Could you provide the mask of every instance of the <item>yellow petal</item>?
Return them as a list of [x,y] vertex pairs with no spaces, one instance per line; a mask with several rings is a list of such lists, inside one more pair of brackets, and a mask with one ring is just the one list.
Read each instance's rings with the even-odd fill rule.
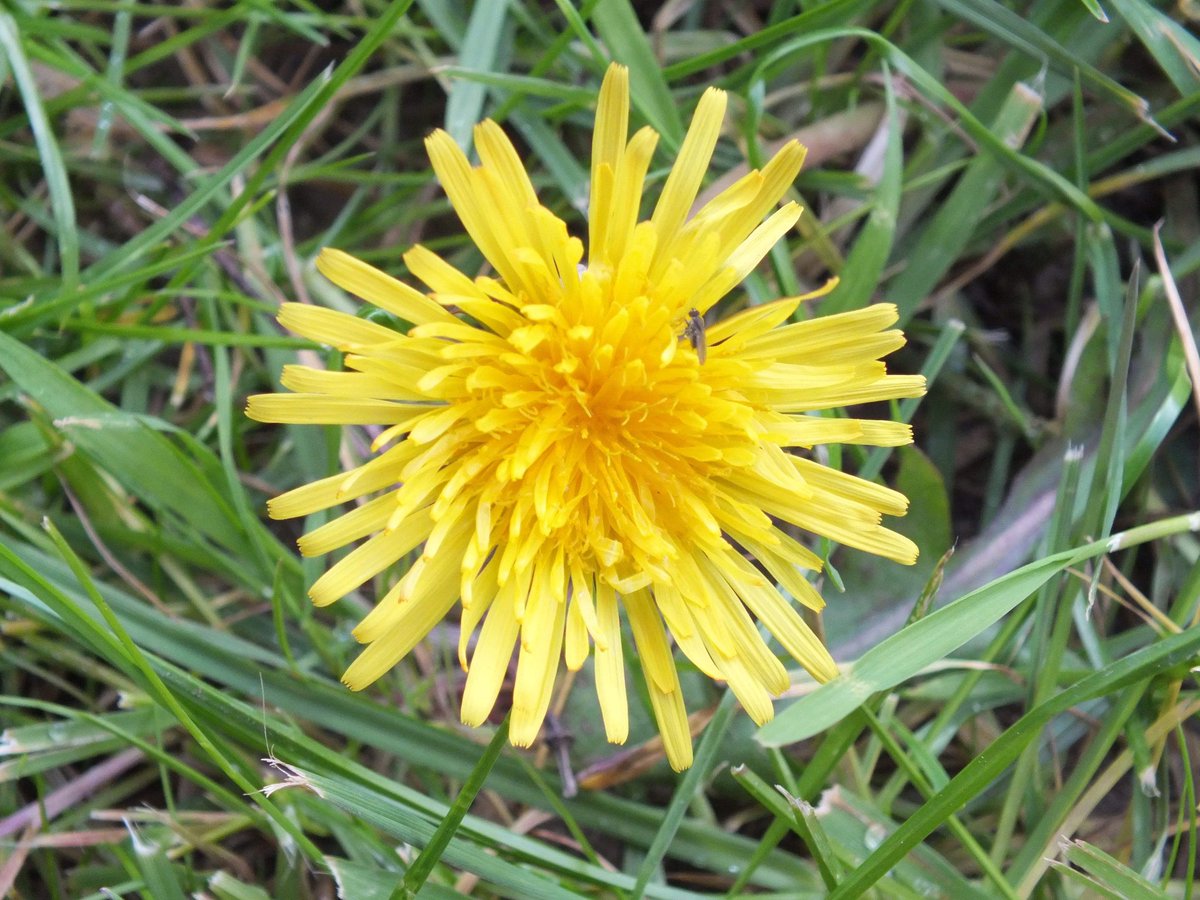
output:
[[327,344],[343,351],[359,347],[364,347],[403,341],[404,335],[389,328],[339,311],[297,303],[285,303],[280,306],[278,320],[283,327],[312,340]]
[[406,606],[389,631],[374,640],[354,661],[343,674],[341,681],[352,690],[361,690],[375,681],[400,661],[443,619],[456,600],[456,594],[449,597],[432,595]]
[[374,642],[392,631],[418,608],[434,606],[442,610],[443,616],[458,599],[461,585],[461,574],[458,563],[467,540],[466,528],[460,523],[446,543],[445,552],[430,557],[423,554],[404,576],[353,630],[354,637],[362,643]]
[[461,717],[465,724],[475,726],[482,724],[491,713],[505,679],[520,627],[515,614],[514,592],[517,586],[512,580],[506,585],[501,585],[496,597],[489,610],[472,657],[462,700]]
[[328,279],[346,291],[410,323],[417,324],[454,318],[451,314],[425,295],[374,267],[342,251],[331,248],[323,248],[316,261],[317,269]]
[[726,105],[726,92],[709,87],[702,96],[682,145],[677,159],[664,186],[651,220],[662,241],[669,241],[685,220],[702,182],[719,136]]
[[396,502],[394,493],[388,493],[374,499],[353,510],[330,521],[299,538],[298,545],[302,555],[309,557],[325,554],[382,529],[393,511]]
[[428,407],[404,405],[388,401],[363,398],[331,398],[321,394],[270,394],[250,396],[245,415],[257,421],[285,424],[402,424],[414,421],[428,412]]
[[566,604],[559,589],[552,588],[550,574],[543,572],[541,577],[535,577],[533,584],[536,593],[530,598],[523,627],[513,699],[510,739],[514,746],[531,746],[536,739],[549,706],[562,650]]
[[648,674],[647,687],[656,721],[663,740],[664,748],[669,763],[676,772],[690,767],[693,759],[691,737],[677,673],[660,619],[647,595],[641,591],[625,597],[625,605],[639,655]]
[[596,585],[596,604],[597,626],[595,673],[598,698],[607,739],[610,743],[623,744],[628,736],[629,724],[620,623],[616,596],[611,586],[601,582]]
[[589,202],[589,237],[593,258],[607,258],[605,250],[605,236],[608,230],[608,214],[612,201],[611,195],[616,173],[625,150],[628,127],[629,89],[627,68],[614,63],[610,65],[604,78],[598,100],[592,147],[591,182],[591,196]]
[[459,630],[460,636],[458,649],[460,665],[464,671],[470,671],[467,659],[470,639],[479,624],[492,605],[499,590],[495,560],[493,558],[478,575],[464,575],[461,592],[462,610]]
[[268,512],[273,519],[285,519],[307,515],[394,484],[401,466],[414,455],[415,446],[403,444],[390,449],[348,473],[338,473],[286,492],[268,501]]
[[415,514],[407,520],[405,528],[389,532],[382,532],[358,547],[324,573],[310,588],[308,593],[314,604],[324,606],[336,601],[398,561],[422,542],[428,533],[428,517],[421,518],[420,514]]

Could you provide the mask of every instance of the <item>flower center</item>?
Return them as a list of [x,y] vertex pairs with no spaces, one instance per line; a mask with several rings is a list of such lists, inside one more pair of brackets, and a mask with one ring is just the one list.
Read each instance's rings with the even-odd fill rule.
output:
[[694,509],[712,506],[711,477],[753,460],[755,441],[747,427],[753,416],[749,405],[728,398],[731,377],[745,367],[710,357],[704,366],[686,332],[688,317],[639,292],[624,292],[602,271],[585,271],[550,304],[527,303],[519,309],[523,322],[507,335],[508,349],[471,374],[466,383],[475,409],[487,410],[474,421],[482,439],[477,452],[492,462],[481,497],[495,517],[493,530],[507,531],[514,560],[548,541],[558,544],[567,557],[607,573],[613,581],[640,581],[677,555],[677,541],[695,533]]

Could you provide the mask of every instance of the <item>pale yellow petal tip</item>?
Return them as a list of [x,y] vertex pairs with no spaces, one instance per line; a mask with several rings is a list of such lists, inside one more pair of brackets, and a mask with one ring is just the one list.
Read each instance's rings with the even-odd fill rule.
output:
[[[327,590],[319,589],[316,585],[308,591],[307,595],[314,606],[321,608],[331,605],[341,598],[341,595],[330,594]],[[360,638],[360,643],[363,643]]]
[[369,686],[373,681],[362,681],[351,675],[351,671],[349,668],[343,675],[341,679],[342,684],[352,691],[358,692]]
[[840,671],[835,661],[827,654],[822,654],[815,659],[811,657],[800,661],[803,667],[814,680],[820,684],[826,683],[839,676]]
[[484,712],[474,711],[469,711],[465,708],[460,711],[460,721],[465,725],[472,728],[477,728],[483,725],[490,713],[490,709]]
[[[247,398],[246,406],[244,412],[247,417],[255,421],[269,423],[273,421],[271,419],[264,417],[262,410],[262,404],[266,401],[263,399],[274,395],[253,395]],[[268,501],[268,509],[270,505],[270,501]]]
[[756,726],[761,727],[774,719],[774,705],[768,702],[760,706],[753,703],[751,707],[742,706]]
[[885,328],[895,323],[899,318],[899,311],[898,306],[894,303],[884,302],[882,303],[871,304],[869,308],[874,311],[886,316],[880,323],[880,329]]
[[628,67],[616,61],[610,63],[603,79],[600,94],[601,98],[605,97],[607,91],[618,90],[624,85],[628,85],[629,71]]
[[429,260],[436,255],[422,244],[413,244],[408,250],[401,254],[401,258],[405,264],[411,269],[413,268],[413,260],[417,261],[418,265],[424,261]]
[[323,273],[328,266],[343,262],[348,258],[353,258],[350,254],[338,249],[330,247],[323,247],[318,253],[314,262],[319,271]]
[[832,292],[840,283],[840,278],[837,276],[831,276],[821,287],[795,298],[799,301],[806,301],[823,297]]
[[697,119],[701,114],[711,116],[723,119],[727,103],[727,94],[724,90],[711,85],[704,92],[697,107],[696,114]]
[[675,772],[682,772],[690,768],[694,760],[690,738],[685,744],[675,746],[667,745],[665,747],[668,763]]
[[447,132],[444,129],[438,128],[428,134],[424,141],[427,148],[431,148],[435,146],[448,144],[452,147],[457,147],[457,145]]
[[801,167],[807,155],[808,151],[808,147],[795,139],[791,139],[784,144],[777,152],[775,156],[797,157],[799,161],[795,161],[791,164]]
[[514,709],[513,714],[513,720],[510,726],[509,740],[512,746],[520,748],[530,748],[536,740],[541,729],[541,721],[534,723],[530,721],[522,722],[518,721],[518,711]]
[[442,165],[452,160],[459,161],[467,165],[466,158],[459,146],[449,134],[442,129],[436,129],[425,138],[426,151],[436,173]]
[[284,302],[280,304],[276,317],[277,322],[289,330],[292,330],[289,324],[298,308],[302,309],[305,305],[295,302]]
[[792,228],[803,214],[805,208],[795,201],[789,201],[782,205],[779,209],[771,218],[777,216],[781,223],[787,222],[786,226],[781,224],[780,227],[785,233]]
[[[314,261],[315,266],[320,274],[344,290],[355,293],[345,282],[349,278],[373,267],[347,252],[329,247],[323,247]],[[279,318],[282,324],[285,316],[292,316],[293,321],[295,314],[305,315],[305,304],[285,304],[285,306],[300,308],[281,309]]]
[[493,119],[486,119],[476,123],[473,127],[473,133],[477,142],[481,136],[485,139],[497,139],[509,144],[511,147],[511,142],[500,126]]

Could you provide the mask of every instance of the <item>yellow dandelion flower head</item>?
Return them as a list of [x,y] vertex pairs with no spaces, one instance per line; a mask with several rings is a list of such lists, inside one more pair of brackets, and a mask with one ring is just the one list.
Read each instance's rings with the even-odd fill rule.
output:
[[908,564],[917,558],[913,543],[881,525],[881,516],[905,513],[905,496],[787,451],[832,442],[898,446],[912,440],[909,427],[892,422],[811,415],[814,410],[922,394],[923,378],[888,374],[881,358],[904,344],[891,304],[788,324],[804,296],[755,306],[703,327],[702,318],[751,271],[801,214],[795,202],[775,209],[799,172],[805,150],[794,142],[691,213],[720,131],[726,103],[722,90],[706,90],[649,219],[641,220],[642,189],[658,136],[647,127],[628,138],[628,70],[614,64],[602,83],[594,132],[587,248],[539,199],[513,145],[493,121],[476,126],[477,167],[442,130],[426,140],[432,165],[463,225],[494,270],[494,277],[468,277],[420,245],[404,254],[405,265],[429,290],[421,292],[338,250],[322,250],[316,265],[333,283],[412,325],[405,331],[312,305],[285,304],[278,318],[286,328],[343,352],[345,372],[285,366],[281,383],[295,393],[251,397],[249,417],[267,422],[365,424],[381,427],[370,459],[356,468],[289,491],[268,504],[273,518],[303,516],[357,499],[359,506],[300,538],[304,555],[323,554],[366,538],[313,584],[309,596],[321,606],[348,594],[417,548],[420,554],[353,632],[367,647],[343,675],[346,685],[361,690],[399,662],[457,604],[461,604],[462,719],[475,726],[489,717],[517,650],[510,735],[514,745],[532,744],[547,712],[560,662],[577,671],[594,649],[595,682],[607,738],[621,744],[629,733],[621,619],[628,623],[668,759],[676,770],[690,765],[693,749],[671,639],[699,670],[728,684],[755,722],[766,722],[790,676],[760,635],[759,623],[819,681],[836,674],[834,662],[793,604],[819,609],[823,601],[804,575],[822,561],[788,532],[790,526]]

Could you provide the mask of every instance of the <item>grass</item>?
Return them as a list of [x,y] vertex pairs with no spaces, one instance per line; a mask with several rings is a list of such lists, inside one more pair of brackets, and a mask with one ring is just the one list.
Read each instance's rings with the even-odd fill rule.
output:
[[[1195,181],[1200,48],[1181,6],[1140,0],[943,0],[642,4],[626,0],[465,2],[169,4],[65,0],[0,8],[0,721],[0,895],[59,898],[515,896],[1192,897],[1196,892],[1200,545],[1196,342],[1200,207]],[[757,731],[717,686],[689,683],[689,707],[711,717],[690,772],[673,776],[648,744],[636,772],[599,735],[586,669],[560,709],[583,790],[565,798],[553,754],[512,750],[497,730],[459,727],[452,622],[367,693],[338,685],[365,597],[315,611],[304,594],[325,563],[297,558],[293,530],[265,520],[266,497],[337,470],[366,445],[329,429],[256,426],[241,414],[245,396],[275,389],[285,362],[333,358],[280,332],[271,314],[287,298],[352,309],[312,268],[317,249],[334,244],[402,275],[401,252],[421,240],[469,272],[480,267],[429,173],[421,139],[439,125],[466,142],[477,119],[492,115],[519,141],[544,203],[582,225],[593,95],[611,57],[632,67],[634,118],[657,129],[672,152],[703,86],[729,90],[732,114],[713,172],[759,164],[778,140],[797,134],[811,149],[794,194],[809,208],[795,232],[744,285],[751,304],[842,276],[825,313],[886,299],[899,304],[911,342],[895,367],[928,375],[931,392],[892,411],[916,424],[917,446],[892,453],[845,448],[833,462],[900,487],[913,501],[902,527],[923,549],[913,571],[832,547],[823,630],[845,674],[819,689],[800,676],[771,724]],[[632,745],[652,738],[649,714],[634,700]]]

